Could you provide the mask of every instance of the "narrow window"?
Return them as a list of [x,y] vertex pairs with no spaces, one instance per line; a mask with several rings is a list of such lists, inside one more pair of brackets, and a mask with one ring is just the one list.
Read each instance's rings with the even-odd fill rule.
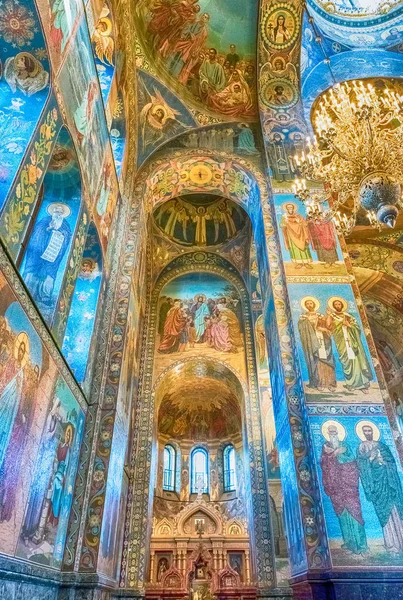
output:
[[203,493],[208,493],[208,452],[203,448],[195,448],[192,453],[191,458],[191,493],[199,493],[200,490]]
[[224,492],[230,492],[236,490],[236,471],[235,450],[232,445],[227,445],[224,449],[223,455],[224,471]]
[[172,445],[166,445],[164,449],[164,454],[163,461],[164,459],[163,482],[163,489],[167,491],[175,491],[175,481],[176,459],[176,452]]

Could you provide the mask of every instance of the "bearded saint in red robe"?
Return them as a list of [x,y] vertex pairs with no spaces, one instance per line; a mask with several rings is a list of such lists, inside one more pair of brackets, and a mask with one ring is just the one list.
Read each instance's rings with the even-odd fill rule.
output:
[[158,348],[158,352],[163,353],[172,353],[178,351],[180,341],[180,337],[186,326],[187,322],[186,316],[184,314],[182,308],[182,304],[180,300],[175,300],[173,307],[168,311],[164,327],[162,339]]

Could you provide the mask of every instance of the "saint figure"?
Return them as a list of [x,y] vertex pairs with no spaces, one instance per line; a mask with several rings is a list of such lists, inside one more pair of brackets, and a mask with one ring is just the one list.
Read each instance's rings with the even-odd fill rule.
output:
[[346,383],[344,387],[349,390],[361,390],[365,393],[368,393],[372,376],[371,368],[362,342],[360,326],[355,318],[347,312],[347,302],[343,298],[333,297],[329,299],[326,319],[327,325],[331,332],[334,340],[339,358],[342,365],[343,372]]
[[290,253],[291,259],[294,264],[295,268],[300,268],[305,267],[312,268],[312,259],[309,246],[310,240],[309,232],[307,224],[304,218],[297,213],[297,207],[293,202],[289,202],[284,205],[285,211],[281,218],[280,225],[283,235],[285,247]]
[[339,426],[334,423],[328,422],[324,424],[323,434],[327,441],[323,444],[320,462],[322,471],[322,478],[324,490],[329,497],[339,522],[343,540],[342,548],[356,554],[366,553],[368,549],[359,494],[359,470],[352,449],[339,436]]
[[226,76],[222,65],[217,60],[217,50],[214,48],[210,48],[207,56],[200,67],[199,73],[200,87],[200,92],[203,99],[224,89],[226,85]]
[[335,365],[332,347],[331,333],[326,324],[326,317],[318,312],[319,302],[316,298],[308,296],[301,299],[301,306],[306,312],[301,315],[299,319],[298,326],[301,342],[308,371],[308,383],[309,387],[320,390],[327,388],[330,392],[336,390]]
[[206,328],[206,324],[205,317],[210,317],[210,311],[206,302],[206,297],[203,295],[199,295],[195,298],[195,302],[191,308],[191,312],[193,316],[193,321],[196,332],[196,337],[195,341],[200,342],[204,341],[203,336]]
[[[403,551],[403,492],[396,462],[388,446],[379,440],[380,434],[376,427],[365,421],[357,424],[356,431],[362,441],[358,447],[357,456],[357,462],[360,473],[361,480],[367,500],[373,504],[374,510],[383,529],[384,543],[386,550],[396,554]],[[376,435],[373,434],[376,429]]]
[[71,213],[70,209],[65,203],[51,203],[47,208],[48,216],[41,219],[35,225],[28,244],[22,274],[25,282],[32,296],[36,302],[51,305],[55,279],[62,260],[68,248],[72,235],[71,229],[66,219]]
[[181,335],[185,328],[187,323],[187,320],[182,308],[182,303],[179,299],[175,299],[172,308],[170,308],[167,314],[164,326],[163,335],[160,344],[158,348],[158,352],[163,353],[172,353],[178,351]]
[[318,261],[331,265],[338,261],[337,248],[337,243],[333,222],[327,222],[322,219],[308,219],[308,225],[312,246],[312,248],[317,252]]

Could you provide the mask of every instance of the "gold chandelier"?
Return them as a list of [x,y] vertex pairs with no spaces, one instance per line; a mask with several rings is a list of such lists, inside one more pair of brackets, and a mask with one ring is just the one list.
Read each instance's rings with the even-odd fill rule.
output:
[[[400,206],[401,188],[403,181],[403,126],[402,121],[403,97],[389,87],[377,89],[368,81],[359,80],[337,84],[323,95],[314,111],[312,119],[314,134],[314,141],[307,140],[307,151],[293,157],[297,171],[304,179],[297,179],[293,190],[296,197],[305,204],[308,217],[333,220],[338,230],[345,235],[349,234],[355,225],[358,209],[363,208],[371,226],[381,229],[382,224],[394,227]],[[323,183],[323,190],[311,191],[305,180]]]

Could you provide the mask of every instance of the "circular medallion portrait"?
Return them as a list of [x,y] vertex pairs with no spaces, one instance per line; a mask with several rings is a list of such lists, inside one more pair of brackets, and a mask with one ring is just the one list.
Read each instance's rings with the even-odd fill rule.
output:
[[267,107],[276,109],[292,107],[298,100],[298,91],[294,85],[287,80],[279,78],[280,79],[274,79],[268,82],[261,90],[261,97],[262,101]]
[[266,43],[269,47],[278,50],[286,49],[296,41],[300,28],[300,21],[297,13],[295,9],[285,3],[279,3],[271,8],[264,16],[262,22],[262,36]]

